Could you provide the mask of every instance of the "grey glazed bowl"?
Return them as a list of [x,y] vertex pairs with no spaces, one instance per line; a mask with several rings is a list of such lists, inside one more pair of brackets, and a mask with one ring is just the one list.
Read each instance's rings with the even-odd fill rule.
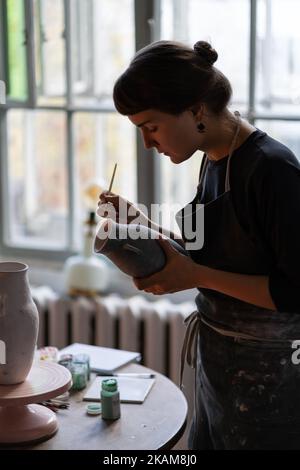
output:
[[[101,226],[95,239],[94,246],[94,252],[102,254],[109,258],[121,271],[133,277],[140,278],[149,276],[163,269],[166,263],[166,256],[163,249],[157,240],[159,233],[145,226],[133,224],[118,224],[108,218]],[[168,239],[172,246],[181,253],[187,255],[183,247],[173,240]]]

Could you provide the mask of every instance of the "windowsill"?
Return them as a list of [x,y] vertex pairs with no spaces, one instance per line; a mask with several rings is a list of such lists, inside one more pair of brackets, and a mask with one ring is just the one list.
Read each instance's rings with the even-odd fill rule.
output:
[[[64,263],[55,261],[47,261],[43,260],[19,258],[15,259],[10,258],[10,261],[15,261],[24,263],[29,266],[28,274],[31,287],[32,286],[38,287],[41,286],[48,286],[60,295],[66,293],[65,286]],[[193,301],[197,294],[197,290],[193,289],[179,292],[174,294],[167,294],[163,296],[158,296],[140,291],[135,287],[130,277],[123,273],[112,265],[107,265],[108,273],[107,275],[110,283],[107,289],[103,291],[103,295],[112,294],[117,294],[126,297],[137,295],[142,295],[150,301],[156,301],[162,298],[169,298],[172,303],[179,303],[187,301]],[[8,261],[4,257],[0,256],[0,261]]]

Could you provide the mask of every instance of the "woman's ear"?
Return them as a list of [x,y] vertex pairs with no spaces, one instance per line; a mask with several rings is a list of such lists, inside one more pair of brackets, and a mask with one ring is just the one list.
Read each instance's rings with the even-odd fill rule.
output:
[[204,107],[203,104],[199,104],[192,106],[190,109],[194,117],[197,122],[201,121],[203,116],[204,111]]

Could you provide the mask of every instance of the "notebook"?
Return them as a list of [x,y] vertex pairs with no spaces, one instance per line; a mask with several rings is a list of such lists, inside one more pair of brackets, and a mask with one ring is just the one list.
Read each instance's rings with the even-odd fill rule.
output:
[[77,343],[74,343],[69,346],[59,351],[59,357],[64,354],[85,354],[89,355],[90,359],[90,367],[92,371],[103,374],[113,374],[115,370],[131,362],[140,360],[140,353],[123,350],[114,349]]
[[[126,403],[143,403],[145,399],[152,387],[156,379],[147,378],[115,377],[118,383],[118,387],[120,394],[120,401]],[[98,376],[91,385],[84,396],[82,400],[89,401],[101,401],[100,396],[101,388],[101,384],[102,380],[109,378],[111,379],[111,376],[103,377],[105,376]]]

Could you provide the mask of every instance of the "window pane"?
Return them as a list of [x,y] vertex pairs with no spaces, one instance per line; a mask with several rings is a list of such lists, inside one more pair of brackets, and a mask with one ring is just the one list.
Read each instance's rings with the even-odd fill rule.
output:
[[35,0],[34,6],[35,26],[35,38],[36,44],[35,48],[36,66],[36,72],[38,91],[38,104],[61,105],[65,103],[66,99],[66,70],[65,47],[65,31],[64,4],[63,0]]
[[24,5],[23,0],[7,0],[7,37],[8,49],[7,53],[8,55],[8,96],[12,99],[24,101],[27,99],[27,67],[26,62],[25,31]]
[[256,94],[257,104],[257,110],[265,112],[295,114],[300,114],[300,31],[299,27],[300,9],[300,4],[299,0],[258,0],[258,7],[257,38],[257,90]]
[[87,210],[96,210],[98,198],[97,195],[94,202],[86,199],[85,191],[91,184],[96,183],[100,185],[103,189],[108,189],[109,183],[113,172],[114,164],[118,163],[113,186],[112,191],[123,196],[132,201],[136,201],[137,197],[136,190],[136,170],[135,133],[135,127],[125,118],[114,113],[101,114],[89,113],[76,113],[74,117],[75,147],[76,191],[76,198],[77,220],[79,224],[86,216]]
[[77,0],[72,3],[72,28],[73,32],[72,47],[73,92],[75,96],[75,104],[80,105],[95,105],[101,100],[103,104],[112,105],[111,97],[113,84],[117,78],[127,66],[134,53],[135,42],[134,27],[134,0],[88,0]]
[[199,40],[205,40],[211,43],[219,55],[216,65],[229,79],[233,88],[233,103],[241,112],[247,108],[248,100],[249,43],[250,19],[249,0],[161,0],[161,39],[173,39],[185,42],[192,45]]
[[67,221],[67,190],[66,157],[65,153],[66,145],[66,131],[65,112],[51,112],[12,110],[8,112],[8,152],[9,174],[9,201],[10,233],[9,244],[27,246],[37,248],[43,247],[52,248],[62,248],[66,246]]
[[255,126],[268,133],[272,137],[278,140],[284,144],[293,151],[296,157],[300,160],[300,122],[287,121],[257,120]]
[[71,57],[73,70],[73,90],[76,95],[88,94],[92,94],[93,78],[92,70],[93,64],[93,5],[91,0],[73,0],[71,5],[72,31],[72,44],[73,52]]

